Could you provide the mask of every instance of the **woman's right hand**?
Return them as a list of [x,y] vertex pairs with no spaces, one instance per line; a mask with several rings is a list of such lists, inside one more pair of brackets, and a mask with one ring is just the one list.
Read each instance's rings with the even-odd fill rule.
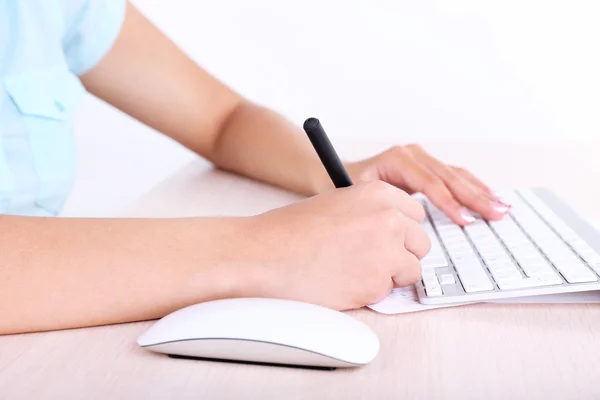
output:
[[403,286],[415,283],[421,276],[420,259],[426,255],[430,247],[430,240],[420,225],[425,215],[422,206],[405,192],[381,181],[358,183],[351,187],[332,191],[250,218],[250,232],[244,243],[244,256],[252,276],[247,279],[255,284],[246,286],[244,295],[290,299],[318,304],[340,310],[358,308],[381,300],[389,294],[394,285]]

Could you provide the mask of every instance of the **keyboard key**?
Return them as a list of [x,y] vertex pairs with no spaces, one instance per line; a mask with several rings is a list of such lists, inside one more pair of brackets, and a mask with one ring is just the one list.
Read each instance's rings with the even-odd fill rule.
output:
[[511,262],[506,262],[508,263],[500,263],[488,264],[488,269],[493,273],[509,271],[516,271],[518,270],[516,265]]
[[522,275],[518,270],[514,269],[515,270],[502,271],[492,272],[492,275],[496,282],[504,281],[517,280],[523,279]]
[[460,284],[455,284],[453,285],[444,285],[440,287],[442,287],[443,295],[448,296],[455,296],[464,295],[464,292],[461,287]]
[[443,267],[448,266],[448,262],[445,256],[432,256],[426,255],[421,261],[422,268],[428,268],[428,269],[432,268]]
[[440,286],[441,285],[426,285],[425,288],[426,292],[428,296],[441,296],[442,294],[442,290]]
[[560,260],[556,262],[554,262],[554,266],[561,272],[565,271],[582,270],[587,270],[587,269],[584,265],[578,258],[574,257],[572,257],[572,258]]
[[427,288],[427,286],[438,285],[439,283],[437,277],[434,275],[432,276],[426,276],[422,278],[424,283]]
[[504,254],[504,255],[484,257],[484,262],[485,260],[486,265],[515,265],[515,263],[513,260],[508,254]]
[[476,273],[480,273],[484,275],[485,275],[485,272],[481,264],[477,261],[470,263],[464,263],[456,264],[455,267],[458,272],[465,275]]
[[550,271],[554,272],[554,269],[545,259],[541,258],[542,259],[538,259],[529,261],[523,263],[519,263],[524,272],[545,271]]
[[578,251],[579,255],[593,268],[596,269],[600,268],[600,255],[599,255],[590,247],[586,247]]
[[476,284],[491,283],[488,276],[483,268],[473,268],[471,269],[463,269],[459,270],[459,277],[463,283],[472,283]]
[[532,245],[528,244],[527,247],[524,246],[516,248],[510,249],[513,256],[518,259],[519,258],[526,260],[527,259],[543,258],[542,254]]
[[489,278],[487,274],[483,268],[479,268],[475,269],[467,270],[461,273],[461,279],[465,280],[465,279],[481,281],[485,281],[489,280]]
[[436,274],[434,270],[423,270],[422,273],[422,278],[425,282],[425,280],[430,280],[433,278],[437,279]]
[[547,257],[554,263],[562,261],[566,261],[573,260],[577,259],[577,258],[574,253],[569,250],[565,249],[556,249],[554,250],[548,250],[544,251]]
[[462,255],[451,255],[450,259],[451,258],[455,265],[455,266],[474,265],[479,266],[477,267],[481,268],[481,264],[479,260],[475,254],[464,254]]
[[523,270],[528,277],[540,277],[553,275],[557,275],[555,271],[550,267],[541,269],[529,268],[524,268]]
[[567,282],[572,283],[570,284],[577,283],[594,282],[598,280],[597,276],[592,272],[589,269],[583,268],[575,270],[560,271]]
[[504,249],[498,246],[499,247],[483,247],[476,244],[477,250],[480,255],[484,260],[488,260],[501,257],[506,255],[506,253]]
[[456,283],[453,275],[449,274],[444,274],[439,277],[439,283],[442,285],[448,285],[452,284],[452,285]]

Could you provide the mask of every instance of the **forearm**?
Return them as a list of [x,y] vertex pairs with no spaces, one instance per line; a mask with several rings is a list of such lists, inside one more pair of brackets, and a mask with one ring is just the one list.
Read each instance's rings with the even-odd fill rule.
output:
[[195,219],[64,219],[0,216],[2,265],[0,269],[0,334],[60,329],[158,318],[187,305],[208,300],[238,295],[236,283],[246,272],[233,258],[228,244],[239,229],[240,219]]
[[223,124],[210,154],[204,156],[221,168],[294,191],[306,195],[314,195],[330,187],[331,183],[306,134],[297,126],[271,110],[245,101],[231,113]]

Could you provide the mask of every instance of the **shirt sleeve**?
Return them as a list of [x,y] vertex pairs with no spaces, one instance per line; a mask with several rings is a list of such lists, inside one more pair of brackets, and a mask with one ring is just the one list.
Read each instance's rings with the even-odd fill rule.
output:
[[63,39],[63,49],[67,63],[72,72],[80,76],[94,67],[110,50],[120,31],[124,20],[126,7],[126,0],[63,0],[67,11],[66,30]]

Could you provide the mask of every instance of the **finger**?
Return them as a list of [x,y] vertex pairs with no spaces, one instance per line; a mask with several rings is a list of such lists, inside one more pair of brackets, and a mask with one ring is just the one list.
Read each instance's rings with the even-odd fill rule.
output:
[[472,223],[475,219],[454,197],[442,180],[425,167],[413,159],[413,165],[411,166],[410,179],[413,190],[425,194],[429,200],[455,223],[463,226]]
[[393,275],[393,279],[394,283],[397,287],[404,287],[412,285],[416,283],[421,277],[422,273],[422,269],[421,264],[418,258],[412,253],[406,252],[402,259],[399,263],[399,268],[397,272]]
[[445,181],[446,185],[458,201],[472,210],[480,214],[483,218],[493,220],[501,219],[508,213],[510,206],[506,205],[489,193],[483,190],[449,168],[442,179]]
[[456,173],[468,181],[472,184],[494,197],[496,197],[492,189],[471,173],[467,170],[463,168],[454,166],[449,167]]
[[429,168],[439,177],[451,193],[454,198],[463,205],[478,213],[485,219],[496,220],[503,218],[509,210],[510,206],[501,202],[460,175],[451,168],[427,153],[419,147],[414,148],[414,156]]
[[394,206],[413,222],[420,223],[424,221],[426,214],[422,204],[411,196],[405,192],[401,192],[405,195],[398,201],[398,203]]
[[405,249],[414,255],[420,260],[428,253],[431,247],[431,243],[429,238],[424,229],[416,222],[407,218],[405,222],[406,223],[405,240],[404,245]]
[[392,167],[387,172],[387,177],[390,182],[405,187],[410,191],[416,192],[420,192],[426,195],[432,203],[448,216],[454,222],[460,225],[465,225],[473,222],[475,218],[455,200],[453,196],[444,185],[443,181],[412,155],[417,146],[410,146],[392,149],[389,153],[391,160],[389,163]]
[[441,179],[436,177],[437,178],[428,184],[423,188],[423,192],[431,202],[435,206],[446,215],[455,223],[462,226],[468,225],[475,221],[475,217],[464,207],[457,201]]

